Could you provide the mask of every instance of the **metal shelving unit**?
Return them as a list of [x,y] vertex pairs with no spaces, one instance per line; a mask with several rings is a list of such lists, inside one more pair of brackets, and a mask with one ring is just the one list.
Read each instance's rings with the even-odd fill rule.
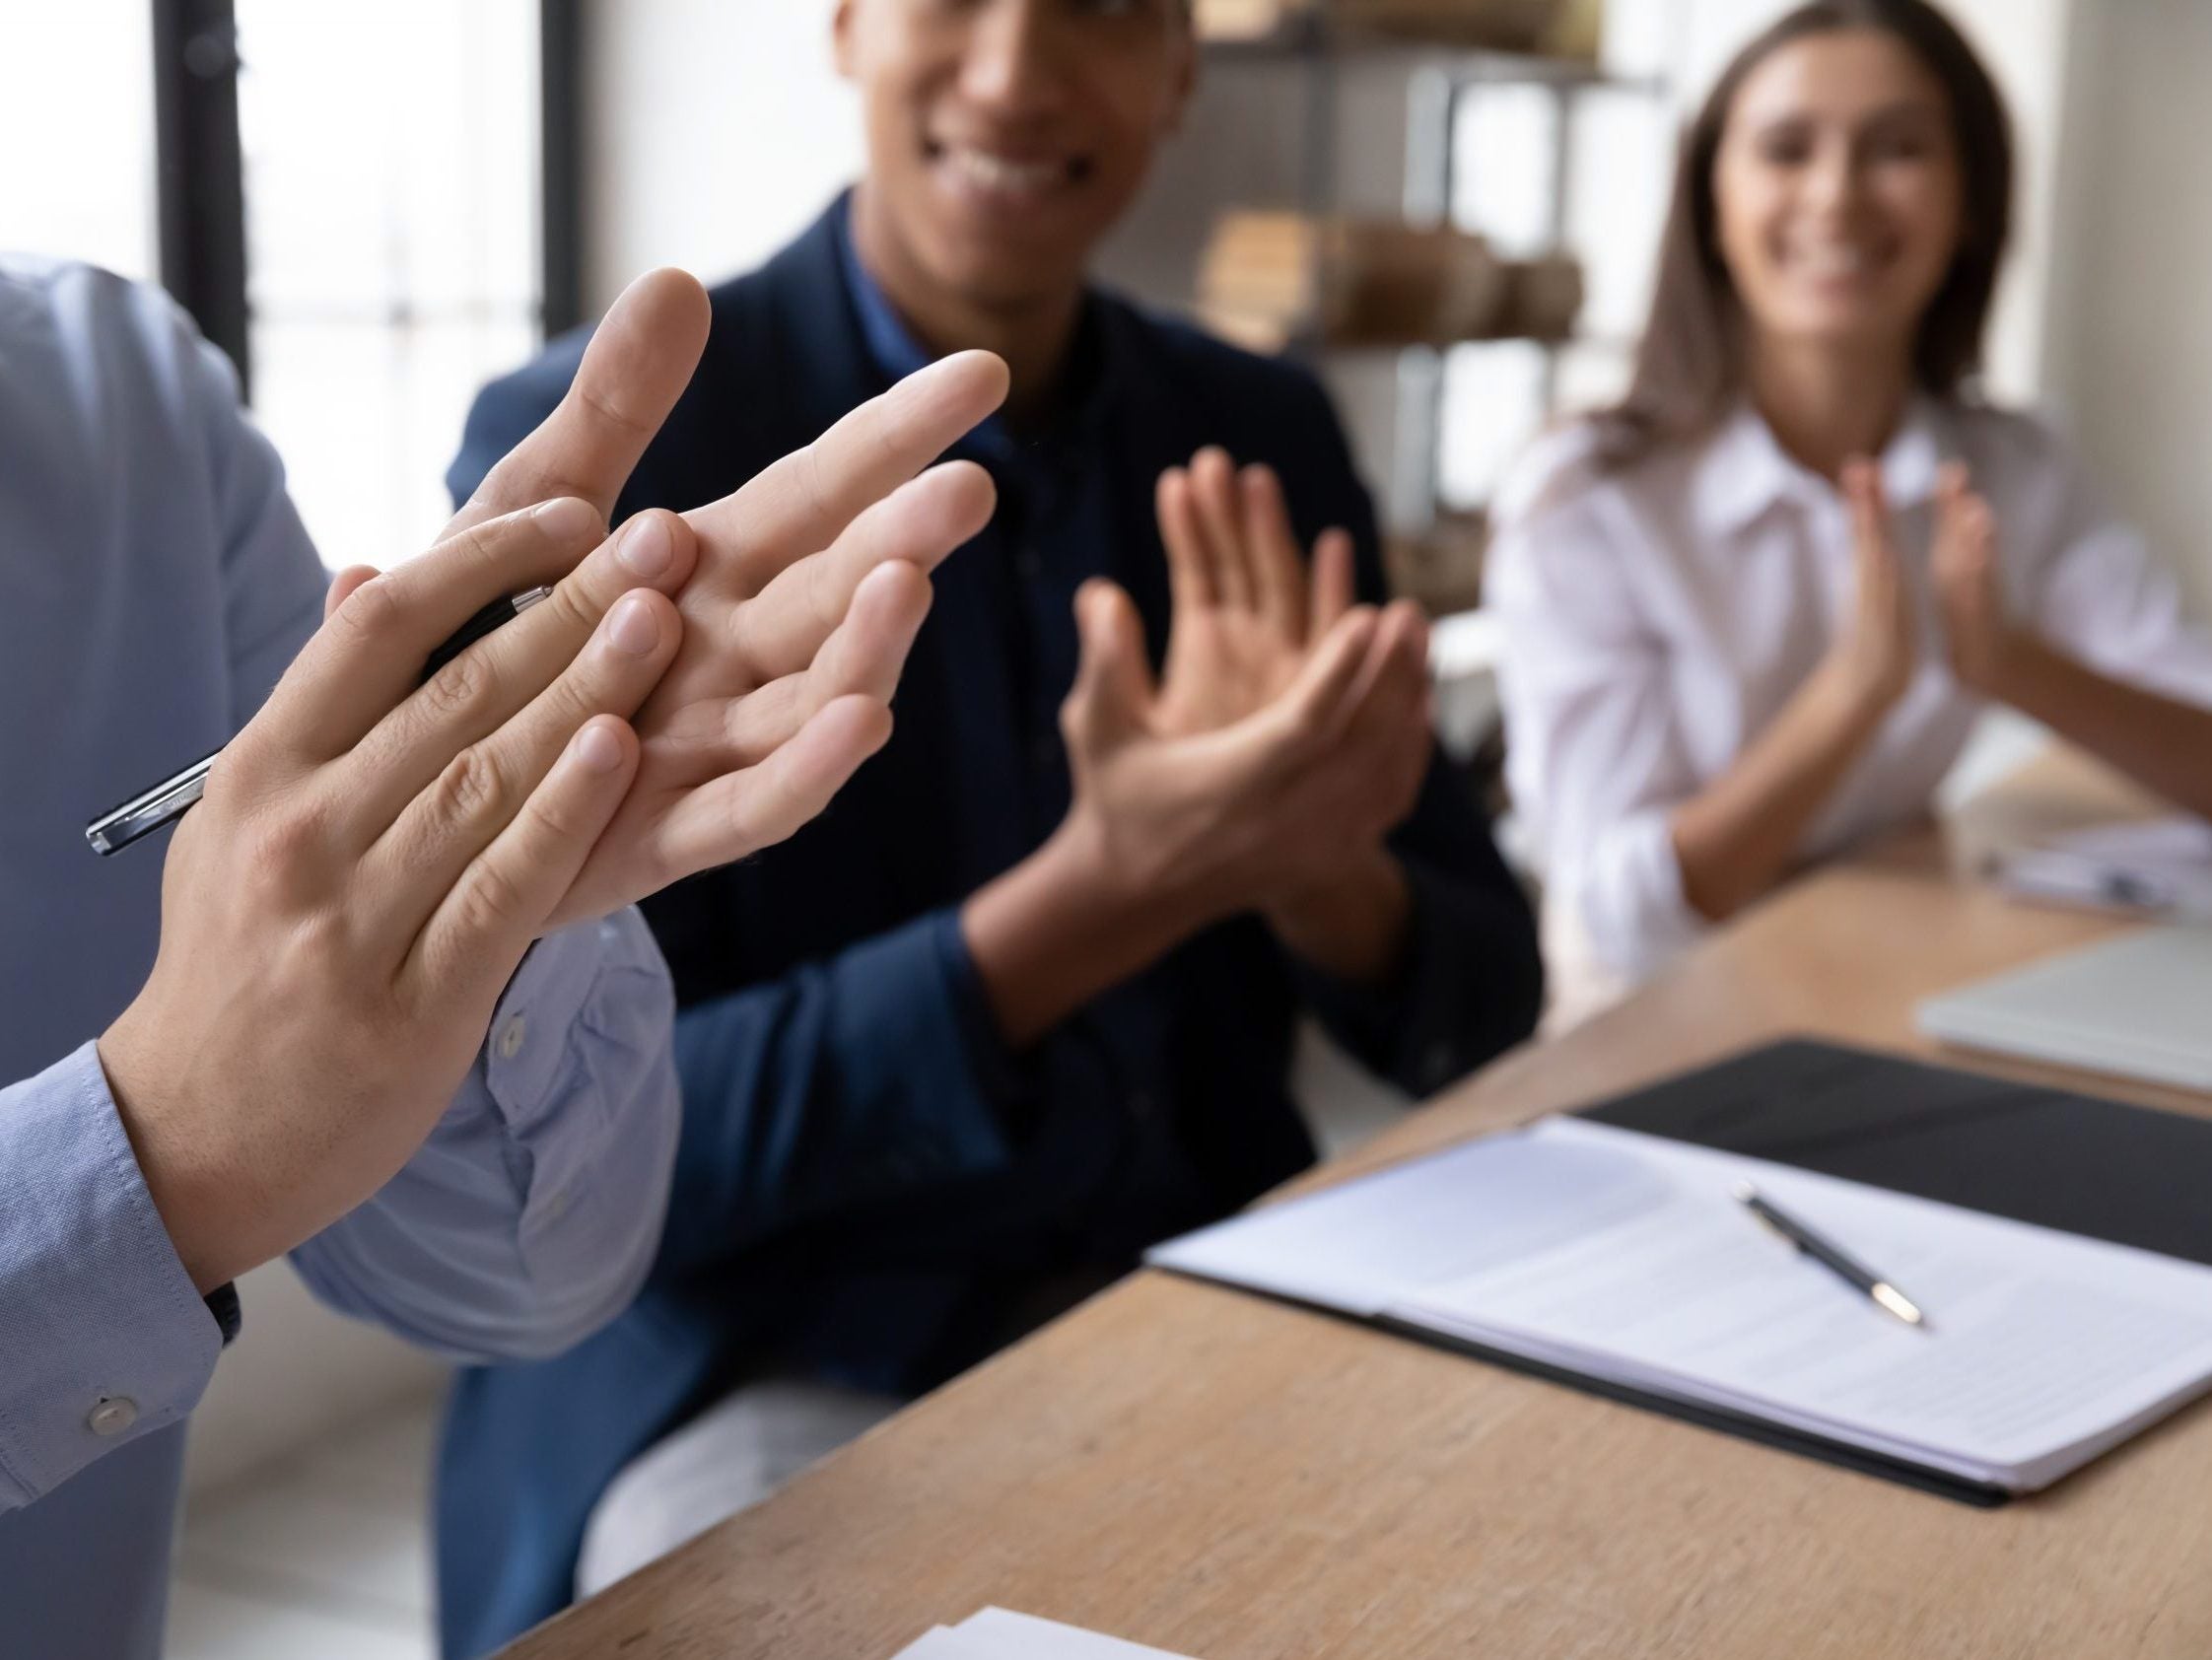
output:
[[[1469,102],[1490,88],[1540,89],[1552,97],[1550,189],[1543,238],[1547,251],[1563,248],[1571,205],[1575,103],[1592,92],[1661,97],[1662,81],[1610,75],[1595,65],[1437,42],[1333,25],[1320,13],[1305,13],[1264,38],[1210,41],[1205,48],[1210,63],[1295,66],[1303,78],[1297,210],[1319,219],[1338,209],[1342,75],[1347,61],[1402,63],[1408,85],[1401,214],[1409,224],[1440,227],[1453,223],[1460,182],[1457,134]],[[1410,344],[1398,352],[1398,399],[1392,498],[1401,531],[1431,525],[1439,512],[1449,347]],[[1556,408],[1559,351],[1585,337],[1536,343],[1545,355],[1542,398],[1548,414]],[[1313,358],[1330,348],[1314,337],[1294,340],[1292,349]]]

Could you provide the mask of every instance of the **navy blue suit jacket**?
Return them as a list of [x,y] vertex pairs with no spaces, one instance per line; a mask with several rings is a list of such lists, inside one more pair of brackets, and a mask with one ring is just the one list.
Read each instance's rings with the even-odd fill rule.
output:
[[[646,907],[677,979],[686,1120],[667,1233],[651,1284],[631,1312],[569,1354],[540,1364],[471,1370],[458,1381],[442,1457],[438,1514],[442,1636],[449,1656],[478,1654],[565,1605],[588,1507],[623,1464],[753,1371],[774,1366],[900,1394],[928,1389],[1018,1333],[1058,1288],[1121,1272],[1147,1243],[1227,1213],[1309,1163],[1314,1150],[1285,1087],[1295,1018],[1305,1006],[1372,1069],[1424,1095],[1529,1033],[1542,1001],[1534,923],[1466,789],[1440,762],[1393,845],[1415,883],[1414,941],[1394,987],[1356,992],[1300,969],[1254,919],[1212,927],[1018,1056],[997,1040],[956,925],[961,900],[1035,849],[1066,809],[1068,781],[1053,716],[1074,663],[1071,593],[1085,576],[1110,575],[1133,593],[1158,657],[1169,621],[1165,562],[1151,509],[1156,476],[1210,442],[1278,467],[1304,544],[1330,523],[1352,529],[1365,595],[1381,591],[1373,515],[1322,390],[1304,374],[1094,295],[1084,324],[1099,383],[1078,439],[1092,506],[1057,527],[1044,520],[1023,469],[978,451],[1002,478],[1002,507],[990,530],[948,560],[898,695],[896,733],[822,818],[765,856],[683,882]],[[849,291],[836,209],[762,269],[714,291],[712,338],[693,382],[617,508],[691,507],[723,495],[884,387]],[[457,499],[561,397],[585,342],[574,334],[479,396],[449,481]]]

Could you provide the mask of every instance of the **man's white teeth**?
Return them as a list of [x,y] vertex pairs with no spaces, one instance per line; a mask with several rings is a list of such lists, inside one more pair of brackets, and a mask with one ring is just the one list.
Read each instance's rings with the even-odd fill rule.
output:
[[1061,181],[1065,172],[1059,165],[1047,162],[1016,162],[972,149],[954,148],[946,151],[947,161],[977,185],[990,190],[1005,192],[1039,192]]

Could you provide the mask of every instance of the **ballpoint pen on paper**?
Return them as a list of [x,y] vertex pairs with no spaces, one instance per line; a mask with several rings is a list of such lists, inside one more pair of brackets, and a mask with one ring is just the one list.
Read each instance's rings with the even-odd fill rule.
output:
[[1898,1320],[1922,1331],[1930,1329],[1924,1312],[1891,1281],[1867,1268],[1761,1196],[1749,1182],[1737,1184],[1733,1195],[1760,1223],[1853,1286]]
[[[218,749],[92,821],[85,830],[87,842],[98,855],[108,856],[180,817],[201,798],[211,767],[222,751]],[[430,657],[421,677],[426,680],[463,651],[549,596],[552,589],[541,587],[493,601],[475,613]]]

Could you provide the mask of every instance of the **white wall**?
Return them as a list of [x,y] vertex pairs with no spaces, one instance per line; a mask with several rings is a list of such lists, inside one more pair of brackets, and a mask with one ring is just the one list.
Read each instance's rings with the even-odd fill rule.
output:
[[151,277],[158,261],[150,11],[141,0],[73,0],[67,5],[0,0],[0,248],[85,259],[137,279]]
[[2057,268],[2048,337],[2052,388],[2077,442],[2108,495],[2181,573],[2200,615],[2212,615],[2212,192],[2205,183],[2207,137],[2212,134],[2212,7],[2203,0],[2097,0],[2077,6],[2070,41],[2075,80],[2068,115],[2069,166],[2060,197],[2068,228]]
[[858,173],[863,151],[856,101],[830,64],[830,0],[599,0],[586,12],[586,303],[590,311],[603,307],[631,276],[657,264],[680,264],[711,282],[751,267],[808,223],[832,194]]

